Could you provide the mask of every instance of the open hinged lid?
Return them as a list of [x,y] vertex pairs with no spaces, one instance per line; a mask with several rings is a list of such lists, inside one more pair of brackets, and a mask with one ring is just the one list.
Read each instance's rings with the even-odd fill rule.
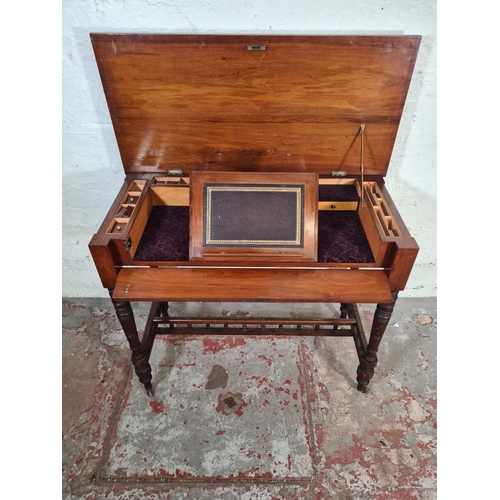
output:
[[361,161],[361,128],[364,123],[363,150],[364,173],[386,175],[420,42],[421,36],[273,36],[90,34],[125,171],[161,173],[181,169],[184,174],[197,170],[238,171],[313,172],[326,175],[336,170],[358,175]]

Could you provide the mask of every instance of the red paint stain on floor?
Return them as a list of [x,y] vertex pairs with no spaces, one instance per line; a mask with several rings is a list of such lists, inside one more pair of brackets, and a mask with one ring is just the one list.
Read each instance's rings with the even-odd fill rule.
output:
[[273,365],[272,364],[272,359],[269,358],[261,354],[261,355],[258,356],[259,359],[263,359],[268,365],[269,366]]
[[151,401],[150,400],[149,405],[155,414],[160,414],[164,412],[164,407],[163,402],[159,401]]
[[246,340],[242,337],[229,337],[221,339],[209,338],[204,337],[203,340],[203,354],[212,353],[214,354],[226,349],[231,349],[236,347],[240,347],[246,345]]
[[290,394],[290,390],[287,388],[281,387],[277,387],[276,390],[276,392],[282,392],[289,395]]

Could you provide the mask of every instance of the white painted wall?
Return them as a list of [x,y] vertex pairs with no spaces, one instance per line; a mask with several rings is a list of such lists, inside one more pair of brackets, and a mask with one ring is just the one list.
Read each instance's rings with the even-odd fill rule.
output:
[[63,157],[62,161],[63,283],[63,297],[108,296],[100,282],[87,246],[117,194],[124,177],[120,158],[88,35],[92,32],[208,33],[235,34],[258,33],[291,34],[360,34],[414,34],[423,36],[421,47],[387,178],[387,185],[410,231],[416,239],[421,249],[407,288],[400,296],[415,297],[436,296],[436,197],[436,2],[432,0],[247,0],[63,0],[62,8]]

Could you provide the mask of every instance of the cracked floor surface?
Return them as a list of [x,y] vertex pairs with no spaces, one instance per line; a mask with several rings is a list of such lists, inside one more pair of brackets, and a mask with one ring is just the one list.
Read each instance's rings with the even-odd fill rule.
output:
[[[436,299],[399,299],[380,347],[379,363],[367,394],[356,391],[357,355],[351,338],[257,336],[158,336],[151,357],[155,395],[149,399],[130,366],[130,351],[109,299],[63,299],[63,335],[62,498],[70,500],[111,499],[302,499],[365,500],[436,499],[436,356],[437,324]],[[258,313],[291,317],[339,314],[337,306],[310,304],[271,305],[218,303],[214,304],[171,304],[172,314],[242,316]],[[144,326],[149,304],[132,303],[140,332]],[[368,334],[373,307],[360,305],[360,312]]]

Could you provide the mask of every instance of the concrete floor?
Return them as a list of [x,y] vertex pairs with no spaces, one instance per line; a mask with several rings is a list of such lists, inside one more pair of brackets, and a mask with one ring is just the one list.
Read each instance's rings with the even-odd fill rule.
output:
[[[436,299],[399,299],[379,351],[379,363],[367,395],[356,391],[357,358],[352,338],[255,336],[243,337],[159,336],[155,341],[152,357],[154,397],[148,398],[131,368],[128,345],[116,319],[109,299],[63,299],[63,429],[62,498],[75,500],[100,499],[302,499],[365,500],[436,499],[436,352],[437,326]],[[294,317],[339,314],[338,306],[305,304],[299,305],[252,305],[221,304],[171,304],[172,314],[244,316],[257,311],[266,316]],[[139,329],[143,328],[149,304],[133,304]],[[359,306],[367,334],[374,307]]]

